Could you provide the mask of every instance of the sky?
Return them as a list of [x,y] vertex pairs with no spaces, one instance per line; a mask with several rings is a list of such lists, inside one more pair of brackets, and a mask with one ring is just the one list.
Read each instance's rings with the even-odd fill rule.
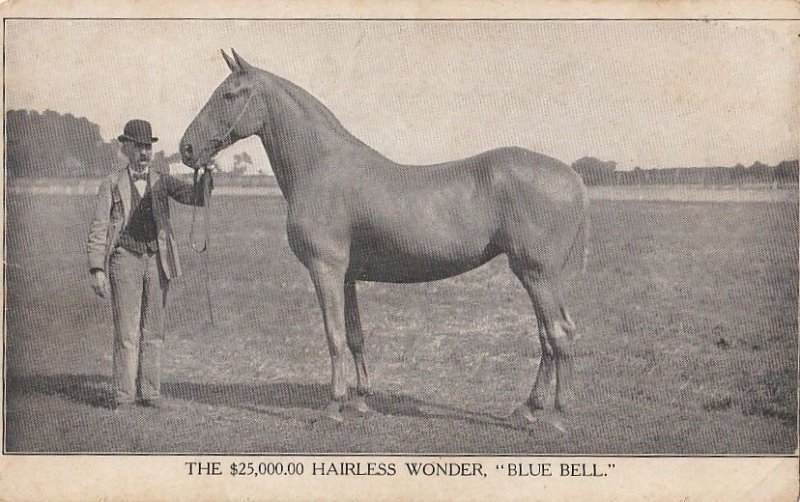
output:
[[[110,140],[120,134],[127,119],[142,118],[152,121],[159,148],[174,154],[183,132],[229,70],[218,51],[232,47],[250,63],[295,82],[322,101],[353,134],[394,161],[421,165],[466,157],[499,146],[518,145],[571,163],[586,155],[617,162],[619,169],[769,163],[800,157],[800,79],[799,22],[585,21],[438,21],[8,20],[6,25],[5,108],[49,110],[83,116],[98,124],[103,137]],[[222,166],[244,150],[254,158],[255,170],[270,168],[259,140],[251,138],[235,144],[220,156]]]

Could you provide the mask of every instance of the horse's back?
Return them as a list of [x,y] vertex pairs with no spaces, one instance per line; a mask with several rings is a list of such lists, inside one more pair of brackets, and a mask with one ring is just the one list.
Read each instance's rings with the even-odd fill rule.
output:
[[450,277],[474,268],[501,253],[534,255],[543,262],[560,253],[568,235],[574,236],[582,206],[582,182],[573,170],[555,159],[520,148],[500,148],[456,161],[425,166],[403,166],[389,163],[366,165],[339,181],[350,185],[351,243],[352,273],[359,279],[395,282],[413,282]]

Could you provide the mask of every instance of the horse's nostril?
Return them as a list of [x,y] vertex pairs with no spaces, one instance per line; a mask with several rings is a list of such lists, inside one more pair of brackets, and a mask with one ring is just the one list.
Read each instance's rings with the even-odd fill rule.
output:
[[192,144],[184,144],[182,147],[183,154],[188,157],[192,156],[193,149],[191,145]]

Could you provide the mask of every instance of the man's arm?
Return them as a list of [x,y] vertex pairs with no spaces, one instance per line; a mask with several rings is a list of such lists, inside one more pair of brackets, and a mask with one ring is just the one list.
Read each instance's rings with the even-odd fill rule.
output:
[[206,178],[209,177],[209,194],[213,187],[213,178],[210,177],[210,173],[205,171],[198,181],[197,191],[194,190],[192,184],[186,183],[168,174],[163,174],[162,179],[166,186],[169,195],[178,202],[184,204],[198,206],[202,206],[205,204],[204,195],[202,188]]
[[94,214],[90,224],[87,246],[88,266],[90,271],[92,287],[96,294],[104,298],[109,295],[109,287],[105,270],[105,259],[112,201],[111,190],[111,178],[105,178],[101,184],[97,194]]

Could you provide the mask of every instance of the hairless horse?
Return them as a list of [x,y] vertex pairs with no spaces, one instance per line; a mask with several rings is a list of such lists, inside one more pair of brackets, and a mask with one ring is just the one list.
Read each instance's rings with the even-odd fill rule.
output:
[[[349,133],[322,103],[293,83],[251,65],[232,50],[232,58],[222,53],[231,73],[214,92],[184,134],[179,147],[184,164],[196,170],[208,165],[218,152],[241,139],[257,134],[266,150],[278,184],[288,204],[287,225],[288,242],[295,255],[309,271],[322,312],[332,366],[331,399],[323,414],[340,422],[344,405],[362,413],[369,412],[365,398],[370,390],[356,291],[356,281],[412,283],[445,279],[474,269],[503,253],[533,302],[542,351],[538,371],[528,401],[517,408],[514,415],[532,423],[535,410],[543,409],[542,392],[555,378],[555,410],[565,409],[570,370],[570,343],[575,326],[562,300],[562,284],[571,255],[585,262],[588,227],[586,190],[578,174],[560,161],[519,147],[498,148],[461,160],[426,166],[403,165],[391,161]],[[344,369],[346,345],[356,362],[357,393],[348,401]]]

